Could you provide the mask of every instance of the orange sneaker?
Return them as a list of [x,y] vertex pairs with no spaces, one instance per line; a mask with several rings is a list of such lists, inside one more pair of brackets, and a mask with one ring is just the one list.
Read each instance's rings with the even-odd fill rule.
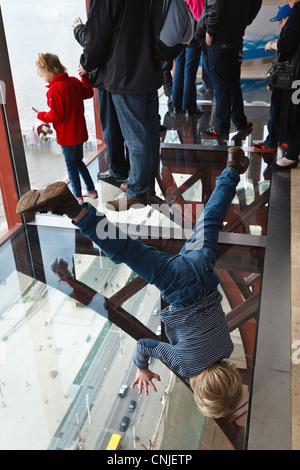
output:
[[261,142],[254,145],[253,146],[254,150],[261,152],[275,152],[276,150],[276,148],[273,148],[268,146],[263,143],[265,142]]

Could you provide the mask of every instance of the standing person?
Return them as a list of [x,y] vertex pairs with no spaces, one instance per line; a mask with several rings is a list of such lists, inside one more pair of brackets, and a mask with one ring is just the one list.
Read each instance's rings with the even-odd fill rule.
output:
[[[124,138],[121,131],[117,115],[111,95],[111,94],[102,88],[102,75],[101,68],[97,68],[89,73],[89,77],[94,88],[97,88],[97,95],[99,106],[99,114],[102,132],[105,143],[106,143],[109,163],[109,170],[106,172],[99,172],[97,176],[98,180],[110,183],[120,183],[128,179],[129,169],[129,161],[128,150],[125,144]],[[72,26],[75,38],[82,47],[84,47],[84,25],[81,19],[78,17],[73,20]]]
[[[272,100],[274,104],[274,118],[278,126],[279,132],[279,141],[285,138],[289,148],[285,152],[283,157],[271,165],[274,170],[283,171],[297,166],[299,161],[300,145],[300,105],[297,99],[295,103],[292,97],[294,90],[282,90],[278,88],[274,88],[272,95]],[[299,0],[288,0],[287,2],[292,9],[289,18],[281,32],[279,39],[276,45],[280,60],[287,61],[293,60],[295,64],[295,71],[294,80],[300,80],[300,5]]]
[[126,195],[116,200],[107,202],[107,208],[118,211],[125,210],[137,204],[147,205],[147,191],[154,191],[156,174],[158,170],[160,141],[158,113],[158,91],[163,82],[161,62],[154,57],[151,31],[152,27],[159,28],[162,9],[162,0],[155,0],[152,13],[149,7],[149,0],[108,0],[96,1],[90,1],[88,20],[84,26],[84,47],[80,62],[84,69],[89,72],[101,67],[102,77],[101,89],[109,92],[117,115],[121,131],[129,151],[130,171]]
[[[277,149],[278,143],[278,128],[277,124],[273,118],[274,112],[274,104],[271,97],[270,116],[267,127],[268,129],[268,134],[265,140],[254,145],[253,146],[254,150],[257,150],[261,152],[273,152]],[[281,7],[280,6],[276,16],[270,19],[271,22],[278,22],[280,29],[282,30],[286,23],[292,8],[288,5],[285,5]],[[270,41],[265,45],[265,51],[273,51],[277,50],[277,45],[278,39]],[[286,146],[285,142],[281,141],[280,145]]]
[[200,133],[205,137],[228,137],[231,119],[238,131],[250,129],[252,125],[248,120],[244,112],[243,98],[240,83],[240,77],[243,52],[243,37],[247,26],[251,24],[261,7],[263,0],[206,0],[203,13],[197,27],[196,37],[201,42],[205,41],[208,49],[212,80],[216,103],[216,121],[214,126]]
[[[193,38],[189,45],[181,51],[175,60],[175,71],[173,79],[172,96],[172,105],[175,112],[179,112],[183,111],[191,115],[196,114],[201,114],[204,110],[197,108],[196,89],[196,77],[201,54],[201,49],[197,40]],[[204,0],[187,0],[187,3],[194,17],[195,25],[202,13],[204,2]]]
[[70,77],[61,63],[57,55],[46,53],[39,53],[37,57],[36,66],[37,73],[44,81],[48,83],[47,100],[47,104],[50,109],[48,112],[39,112],[33,108],[37,113],[37,119],[49,123],[53,123],[57,136],[57,142],[61,145],[64,156],[68,174],[74,195],[82,205],[83,199],[80,177],[81,175],[86,185],[87,192],[85,195],[96,200],[98,196],[93,181],[87,168],[83,161],[83,143],[88,140],[88,135],[84,113],[84,100],[93,97],[93,91],[91,83],[87,74],[83,73],[81,76],[81,81],[74,77]]
[[43,190],[33,190],[22,196],[17,205],[17,213],[22,214],[49,211],[59,215],[65,214],[72,219],[81,232],[100,247],[115,264],[126,263],[132,270],[159,289],[163,298],[171,305],[160,312],[170,344],[147,338],[138,341],[134,358],[134,362],[138,369],[132,388],[138,385],[140,394],[143,388],[148,396],[148,386],[157,391],[152,379],[160,380],[159,376],[147,368],[149,357],[156,357],[181,376],[189,378],[197,405],[206,416],[217,417],[224,417],[236,410],[242,397],[242,382],[236,369],[227,361],[233,350],[233,345],[221,303],[222,297],[217,288],[219,279],[214,270],[219,234],[240,180],[239,176],[247,170],[249,161],[241,148],[228,148],[227,166],[217,180],[216,187],[192,233],[180,252],[174,256],[142,243],[123,233],[102,214],[98,213],[92,205],[85,203],[83,207],[78,204],[64,183],[60,182],[50,185]]

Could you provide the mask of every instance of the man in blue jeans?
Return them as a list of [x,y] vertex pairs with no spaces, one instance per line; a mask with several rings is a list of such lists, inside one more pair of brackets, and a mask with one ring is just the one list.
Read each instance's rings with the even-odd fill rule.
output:
[[[80,58],[80,64],[88,73],[96,69],[101,69],[101,83],[97,86],[108,93],[115,111],[122,135],[128,148],[130,169],[126,195],[122,197],[107,203],[107,208],[116,211],[126,210],[132,206],[139,204],[147,205],[148,190],[153,193],[159,162],[159,145],[160,141],[158,109],[158,97],[157,90],[163,85],[163,76],[161,62],[154,57],[153,46],[151,38],[155,28],[159,28],[162,9],[162,0],[154,0],[152,12],[149,7],[149,0],[91,0],[88,18],[82,30],[84,39],[83,52]],[[128,167],[124,165],[124,170],[118,168],[118,176],[122,176],[128,172]]]
[[[99,112],[100,122],[104,140],[107,147],[108,160],[109,164],[109,170],[104,172],[100,171],[97,175],[98,180],[110,183],[116,183],[120,184],[128,179],[129,169],[129,158],[128,151],[120,127],[117,114],[109,92],[102,88],[102,71],[100,67],[89,72],[89,77],[92,84],[93,88],[97,88],[97,94],[99,106]],[[76,17],[72,24],[75,38],[83,48],[85,44],[84,31],[84,24],[80,18]],[[79,70],[84,70],[80,63]]]
[[217,180],[216,186],[204,210],[191,235],[180,252],[174,256],[160,251],[154,247],[148,246],[124,233],[108,221],[104,214],[97,212],[95,208],[87,203],[81,207],[63,182],[53,183],[43,190],[32,190],[23,195],[17,205],[17,213],[21,214],[50,211],[55,214],[68,216],[84,235],[94,242],[116,264],[125,263],[136,273],[159,289],[164,300],[171,305],[159,313],[165,324],[165,330],[170,343],[146,339],[138,340],[134,361],[138,370],[132,388],[137,384],[141,393],[144,386],[146,396],[149,386],[156,391],[153,379],[160,380],[159,376],[148,369],[148,357],[156,357],[181,376],[189,378],[196,402],[203,413],[208,416],[221,417],[233,412],[238,406],[242,393],[242,387],[240,377],[232,365],[225,360],[230,357],[233,347],[224,313],[221,306],[222,297],[217,288],[219,280],[214,270],[219,234],[240,180],[239,174],[244,173],[247,169],[249,162],[242,149],[235,147],[228,150],[227,166]]

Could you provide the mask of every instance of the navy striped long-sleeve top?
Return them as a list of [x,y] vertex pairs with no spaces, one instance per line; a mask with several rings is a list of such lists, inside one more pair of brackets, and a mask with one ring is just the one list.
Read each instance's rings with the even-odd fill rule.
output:
[[169,368],[183,377],[190,377],[199,373],[217,361],[225,358],[229,358],[233,350],[233,344],[231,340],[229,330],[221,304],[222,296],[217,289],[207,297],[187,307],[181,308],[176,308],[168,307],[159,313],[165,325],[165,331],[170,343],[162,342],[148,338],[139,340],[137,343],[134,359],[134,364],[140,369],[144,369],[148,368],[148,361],[149,357],[154,357],[159,359],[169,367]]

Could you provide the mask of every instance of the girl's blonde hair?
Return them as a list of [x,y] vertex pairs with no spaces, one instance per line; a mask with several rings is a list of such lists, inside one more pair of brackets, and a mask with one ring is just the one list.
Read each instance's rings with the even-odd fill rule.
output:
[[38,53],[37,59],[36,62],[36,66],[45,71],[56,76],[57,75],[64,73],[67,71],[66,69],[61,63],[57,55],[49,53]]
[[218,361],[200,373],[194,376],[189,379],[191,387],[194,393],[194,398],[200,410],[205,416],[217,418],[225,417],[234,412],[237,408],[242,398],[243,391],[242,388],[242,382],[239,373],[234,365],[225,360]]

